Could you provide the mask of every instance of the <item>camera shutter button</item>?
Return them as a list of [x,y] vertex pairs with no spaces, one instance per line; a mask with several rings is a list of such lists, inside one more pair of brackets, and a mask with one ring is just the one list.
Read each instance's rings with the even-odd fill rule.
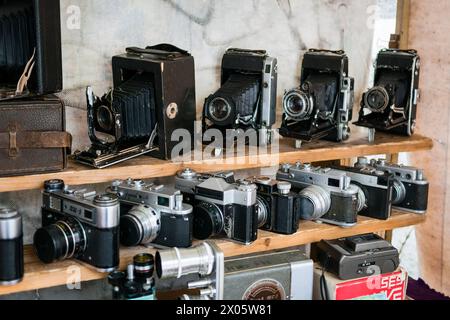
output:
[[277,186],[278,189],[281,194],[286,195],[290,193],[292,186],[290,183],[286,182],[279,182]]

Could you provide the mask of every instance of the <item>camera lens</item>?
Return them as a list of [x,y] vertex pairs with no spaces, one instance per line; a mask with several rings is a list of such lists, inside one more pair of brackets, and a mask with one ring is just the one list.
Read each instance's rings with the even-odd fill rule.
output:
[[300,119],[298,120],[307,119],[312,114],[313,108],[313,103],[311,97],[306,93],[298,89],[294,89],[286,94],[283,99],[283,107],[286,114],[290,117],[294,119]]
[[22,217],[16,210],[4,208],[6,209],[0,209],[0,282],[0,286],[4,286],[15,285],[22,280],[24,273],[23,235],[22,228]]
[[371,89],[365,94],[365,104],[371,111],[376,112],[382,112],[388,107],[389,103],[389,95],[387,91],[384,87],[375,87]]
[[161,225],[160,224],[160,213],[149,206],[140,205],[132,208],[127,214],[122,216],[120,220],[120,239],[122,244],[126,246],[136,246],[140,244],[148,244],[154,241],[157,237],[159,233]]
[[195,209],[194,220],[194,229],[193,234],[196,239],[200,240],[204,240],[216,235],[220,233],[223,229],[224,224],[223,219],[223,215],[220,209],[215,205],[210,203],[204,202],[200,202]]
[[231,108],[230,105],[225,99],[221,98],[214,98],[209,104],[209,113],[212,119],[218,122],[222,122],[226,120],[229,116],[231,112]]
[[263,197],[257,196],[256,207],[257,214],[258,218],[258,228],[262,228],[268,221],[270,208],[268,203]]
[[154,259],[153,255],[145,253],[134,256],[133,260],[134,270],[134,274],[137,280],[142,282],[146,282],[145,281],[153,276],[154,268]]
[[45,263],[50,263],[54,261],[68,259],[77,256],[85,251],[87,244],[85,231],[81,223],[75,219],[68,219],[59,221],[54,224],[38,229],[34,236],[34,246],[40,260]]
[[303,189],[300,193],[300,199],[301,215],[302,219],[307,220],[315,220],[320,219],[324,215],[330,211],[331,205],[331,197],[329,192],[322,188],[318,186],[313,185]]
[[155,257],[156,271],[158,278],[162,279],[175,278],[179,278],[186,275],[193,274],[198,274],[201,276],[207,276],[212,273],[215,261],[215,256],[214,251],[210,244],[205,242],[200,245],[187,249],[180,249],[176,248],[157,252]]
[[99,126],[103,131],[108,132],[112,131],[115,125],[114,121],[114,117],[111,111],[108,107],[101,105],[97,110],[96,114],[97,122]]
[[403,203],[406,197],[406,190],[404,184],[400,181],[396,179],[395,178],[393,185],[393,195],[392,204],[394,205],[398,205]]
[[359,185],[354,185],[356,188],[358,192],[357,193],[357,210],[358,214],[360,212],[366,207],[367,199],[365,194],[361,187],[357,186]]

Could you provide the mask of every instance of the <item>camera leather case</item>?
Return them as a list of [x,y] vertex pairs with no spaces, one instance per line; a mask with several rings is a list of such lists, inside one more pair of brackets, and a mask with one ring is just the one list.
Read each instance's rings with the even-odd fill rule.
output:
[[48,95],[37,98],[21,99],[0,102],[0,176],[10,176],[62,171],[66,166],[67,151],[71,146],[71,135],[65,131],[65,112],[63,103],[55,95]]
[[[61,43],[60,10],[60,4],[58,0],[4,0],[0,4],[0,100],[15,98],[26,95],[38,95],[57,92],[62,90],[62,66]],[[28,74],[29,80],[27,85],[28,89],[21,95],[16,94],[17,85],[23,76]]]

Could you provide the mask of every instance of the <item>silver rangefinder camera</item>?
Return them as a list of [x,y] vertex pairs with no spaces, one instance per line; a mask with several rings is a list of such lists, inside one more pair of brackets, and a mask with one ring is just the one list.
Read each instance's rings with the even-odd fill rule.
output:
[[315,167],[310,164],[305,164],[297,163],[296,165],[286,164],[281,165],[280,169],[277,174],[277,180],[291,182],[293,190],[299,192],[299,213],[302,219],[307,220],[319,221],[343,227],[353,227],[357,222],[357,215],[362,209],[365,203],[358,187],[351,184],[351,179],[344,172],[328,168]]

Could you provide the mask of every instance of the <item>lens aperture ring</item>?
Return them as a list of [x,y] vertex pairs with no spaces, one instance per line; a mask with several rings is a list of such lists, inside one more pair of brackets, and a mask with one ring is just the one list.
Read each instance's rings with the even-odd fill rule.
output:
[[329,192],[320,186],[313,185],[303,189],[300,193],[300,198],[306,199],[310,202],[312,206],[310,214],[304,217],[305,219],[310,220],[315,220],[319,219],[324,215],[330,211],[331,205],[331,197]]

